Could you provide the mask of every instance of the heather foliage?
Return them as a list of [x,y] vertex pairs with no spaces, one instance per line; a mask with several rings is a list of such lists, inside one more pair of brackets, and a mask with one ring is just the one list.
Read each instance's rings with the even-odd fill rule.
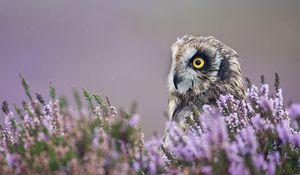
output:
[[22,77],[22,83],[29,98],[29,102],[23,102],[22,108],[15,106],[15,114],[9,107],[7,103],[3,101],[2,110],[5,115],[5,125],[1,126],[0,155],[0,174],[300,174],[300,133],[300,105],[293,104],[286,108],[283,102],[282,91],[279,87],[279,80],[276,80],[274,95],[270,93],[268,85],[264,84],[259,88],[253,85],[248,87],[246,100],[238,100],[229,94],[220,96],[216,107],[205,105],[200,115],[186,121],[190,127],[182,127],[173,122],[167,122],[167,141],[163,142],[161,138],[155,135],[150,141],[144,142],[143,134],[138,125],[139,117],[134,111],[127,113],[112,106],[108,99],[104,100],[99,96],[83,90],[83,95],[88,103],[88,110],[84,108],[78,93],[74,94],[79,111],[73,110],[64,98],[58,98],[54,87],[50,85],[49,91],[50,101],[46,102],[40,94],[36,93],[36,99],[32,96],[27,82]]

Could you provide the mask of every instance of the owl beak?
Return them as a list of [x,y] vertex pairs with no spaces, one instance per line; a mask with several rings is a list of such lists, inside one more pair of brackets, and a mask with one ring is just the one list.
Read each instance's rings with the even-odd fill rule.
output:
[[179,76],[176,74],[175,73],[173,80],[175,88],[181,93],[184,93],[188,91],[193,85],[193,81],[190,79],[184,79],[183,77]]

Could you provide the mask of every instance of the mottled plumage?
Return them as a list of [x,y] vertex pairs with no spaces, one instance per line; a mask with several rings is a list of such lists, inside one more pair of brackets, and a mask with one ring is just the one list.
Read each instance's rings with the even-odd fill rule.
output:
[[238,63],[239,56],[234,50],[211,36],[209,37],[195,37],[190,35],[186,35],[175,42],[172,46],[172,60],[170,72],[168,77],[169,95],[169,113],[170,119],[178,122],[185,118],[193,115],[195,111],[201,111],[203,104],[210,104],[214,105],[220,94],[231,94],[237,98],[243,98],[245,94],[244,85],[239,62]]

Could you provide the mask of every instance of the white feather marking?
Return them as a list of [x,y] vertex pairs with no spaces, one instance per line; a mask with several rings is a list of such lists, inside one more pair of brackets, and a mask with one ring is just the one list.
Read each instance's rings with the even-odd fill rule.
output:
[[[212,66],[218,68],[218,70],[219,70],[221,62],[223,58],[219,51],[217,49],[217,52],[214,60],[212,64]],[[209,73],[211,77],[217,76],[218,72],[219,71],[214,71]]]
[[218,49],[217,52],[215,59],[217,67],[220,67],[221,62],[223,58]]
[[195,48],[188,48],[184,54],[182,60],[183,63],[185,63],[189,61],[191,57],[192,58],[194,56],[197,51],[197,49]]
[[175,58],[179,49],[177,45],[173,45],[175,46],[172,46],[172,49],[171,47],[173,62]]

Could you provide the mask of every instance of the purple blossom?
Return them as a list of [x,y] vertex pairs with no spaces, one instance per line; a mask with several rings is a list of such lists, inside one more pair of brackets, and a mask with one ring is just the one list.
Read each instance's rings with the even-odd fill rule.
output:
[[256,114],[255,116],[251,118],[251,122],[255,129],[258,130],[263,129],[266,124],[265,120],[262,118],[261,118],[260,114]]
[[297,146],[299,147],[300,145],[300,133],[296,133],[292,135],[292,143]]
[[48,141],[49,138],[45,133],[41,132],[39,133],[38,134],[37,140],[42,141]]
[[274,163],[271,162],[267,164],[267,174],[270,175],[275,175],[275,173],[276,167]]
[[202,108],[205,113],[209,113],[212,109],[210,105],[203,105],[203,107]]
[[276,152],[273,152],[269,154],[268,154],[267,158],[269,161],[270,162],[274,164],[278,164],[276,165],[280,164],[280,153],[278,151],[274,151]]
[[31,118],[27,112],[26,112],[24,117],[24,121],[27,126],[29,126],[33,125],[33,123],[32,116]]
[[278,89],[278,92],[276,94],[276,106],[281,107],[283,107],[283,98],[282,89]]
[[201,168],[201,172],[204,174],[212,174],[212,167],[210,166],[205,166]]
[[268,166],[268,164],[264,158],[264,156],[260,154],[252,154],[252,162],[253,162],[255,166],[258,171],[263,171],[267,170]]
[[232,144],[228,145],[227,150],[226,148],[226,153],[228,158],[230,162],[230,165],[229,170],[230,174],[234,175],[247,174],[245,175],[249,174],[249,172],[247,168],[245,167],[244,160],[238,155],[239,153],[238,147],[236,143],[234,141]]
[[257,101],[259,98],[258,92],[258,88],[256,86],[252,85],[250,89],[247,89],[247,94],[246,94],[250,100]]
[[157,167],[162,164],[162,157],[161,153],[157,151],[161,146],[162,143],[160,138],[155,137],[146,143],[145,144],[146,149],[149,151],[150,155],[150,160],[151,160],[148,165],[149,167],[150,174],[157,174]]
[[244,162],[242,161],[240,162],[231,162],[231,165],[229,169],[230,174],[235,175],[248,175],[250,174],[248,169],[245,166]]
[[6,154],[6,158],[5,156],[7,164],[11,169],[13,167],[15,163],[15,159],[13,154],[7,153]]
[[261,90],[260,91],[262,96],[268,97],[269,93],[269,85],[268,84],[264,84],[261,86]]
[[95,149],[99,149],[98,148],[100,144],[99,143],[100,136],[100,132],[101,132],[99,128],[95,128],[94,131],[93,137],[92,144]]
[[5,116],[5,123],[7,128],[11,130],[13,128],[12,124],[13,126],[14,114],[11,112],[10,112],[6,115]]
[[268,97],[263,96],[261,97],[260,98],[258,102],[260,106],[261,107],[266,111],[272,111],[273,107],[273,100],[268,98]]
[[290,115],[292,119],[296,119],[300,117],[300,104],[292,104],[288,109],[289,115]]
[[136,114],[132,116],[128,121],[129,126],[133,127],[134,126],[137,124],[138,124],[140,116],[139,118],[139,115]]
[[290,129],[288,121],[282,121],[281,123],[276,126],[276,129],[279,137],[281,141],[285,144],[291,143],[290,142],[292,137],[291,133],[291,129]]
[[244,154],[250,153],[252,154],[256,154],[257,149],[258,145],[254,131],[254,129],[250,126],[247,127],[241,130],[239,134],[238,134],[236,138],[237,138],[239,144],[239,148],[241,151],[242,149]]
[[140,164],[140,163],[136,161],[136,162],[133,163],[133,168],[135,171],[139,171],[141,169]]

